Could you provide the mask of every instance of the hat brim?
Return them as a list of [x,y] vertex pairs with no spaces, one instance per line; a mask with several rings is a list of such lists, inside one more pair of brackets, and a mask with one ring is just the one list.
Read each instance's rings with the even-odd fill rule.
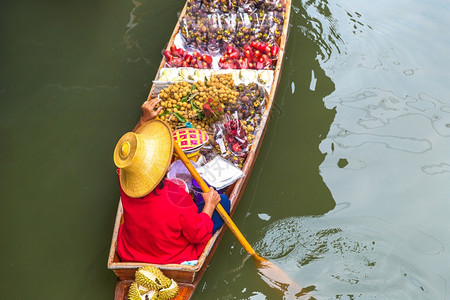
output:
[[135,133],[138,138],[138,143],[135,155],[131,160],[130,165],[125,168],[121,169],[119,179],[122,190],[129,196],[135,198],[143,197],[155,189],[155,188],[164,177],[170,164],[173,153],[173,141],[171,129],[166,123],[160,120],[152,120],[147,122],[137,129]]

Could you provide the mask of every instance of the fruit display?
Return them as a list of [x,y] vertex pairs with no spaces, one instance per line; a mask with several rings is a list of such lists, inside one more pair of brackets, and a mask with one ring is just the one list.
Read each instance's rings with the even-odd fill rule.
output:
[[235,115],[238,119],[243,121],[244,128],[247,134],[247,140],[251,143],[255,137],[256,129],[259,125],[261,116],[264,111],[265,105],[266,93],[264,88],[255,83],[251,83],[247,85],[243,84],[238,85],[237,87],[239,94],[236,101],[231,104],[227,109],[227,113],[230,115]]
[[160,100],[159,105],[164,108],[158,117],[164,121],[174,130],[187,127],[201,130],[208,134],[208,141],[201,150],[207,161],[216,155],[220,155],[237,166],[242,167],[250,146],[254,141],[266,106],[267,88],[271,87],[280,50],[278,43],[281,36],[286,10],[286,0],[188,0],[185,14],[180,22],[180,29],[176,46],[175,42],[165,53],[166,65],[155,82],[158,86],[157,94]]
[[210,69],[195,69],[190,67],[186,68],[183,67],[179,68],[162,68],[160,72],[160,76],[158,77],[158,81],[172,82],[181,81],[185,81],[194,82],[199,80],[203,80],[210,75],[211,72]]
[[197,50],[201,52],[207,52],[212,55],[216,55],[217,53],[224,54],[228,45],[232,44],[238,49],[242,51],[244,46],[252,41],[257,40],[274,43],[280,38],[285,15],[286,4],[284,0],[271,0],[267,1],[259,0],[190,0],[187,4],[186,13],[180,23],[180,31],[184,49]]
[[244,160],[247,155],[248,147],[249,143],[247,139],[247,135],[240,120],[232,117],[228,117],[230,118],[225,123],[215,124],[214,130],[214,134],[215,138],[213,144],[217,153],[238,167],[242,167]]
[[164,51],[164,56],[166,60],[166,67],[192,67],[198,69],[206,69],[211,67],[212,61],[212,56],[204,54],[203,55],[196,51],[190,54],[185,50],[181,48],[178,48],[174,45],[172,45],[169,50]]
[[186,122],[190,122],[193,127],[209,131],[210,125],[217,121],[225,112],[225,107],[234,103],[239,93],[235,88],[232,74],[220,74],[211,76],[206,81],[198,81],[192,84],[185,81],[175,83],[162,90],[159,94],[160,101],[159,105],[164,108],[160,115],[160,119],[167,122],[172,129],[186,126]]
[[260,41],[253,41],[244,46],[242,52],[231,45],[228,46],[224,55],[219,60],[219,66],[224,69],[255,69],[259,70],[266,69],[274,69],[277,61],[279,50],[279,46],[275,43],[268,43]]
[[187,13],[197,15],[204,13],[215,13],[220,12],[224,13],[243,12],[253,12],[256,10],[262,10],[266,12],[275,11],[284,12],[286,4],[285,0],[187,0]]
[[254,83],[247,84],[249,85],[241,84],[237,86],[239,93],[236,101],[227,106],[225,117],[219,122],[212,125],[213,137],[210,141],[215,153],[221,156],[238,167],[242,167],[248,152],[248,147],[255,141],[256,134],[265,106],[266,93],[264,88]]
[[269,87],[273,78],[274,71],[270,70],[236,69],[213,70],[209,69],[202,69],[186,68],[180,67],[182,68],[161,68],[160,74],[154,83],[158,86],[158,93],[169,84],[175,82],[186,81],[192,84],[198,81],[203,81],[213,75],[230,74],[234,81],[235,85],[242,83],[249,84],[247,83],[255,82],[263,86]]
[[135,276],[136,280],[131,284],[128,294],[128,299],[131,300],[167,300],[175,298],[177,295],[179,290],[178,285],[174,280],[167,277],[157,268],[153,266],[145,266],[140,268],[136,271]]

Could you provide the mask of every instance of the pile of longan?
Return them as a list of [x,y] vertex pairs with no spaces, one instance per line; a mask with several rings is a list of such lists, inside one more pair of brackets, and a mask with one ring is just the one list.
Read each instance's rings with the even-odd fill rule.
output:
[[232,104],[236,102],[236,98],[239,94],[235,87],[232,74],[220,74],[213,75],[207,80],[201,81],[191,84],[185,81],[177,82],[161,90],[159,97],[160,101],[159,105],[164,108],[160,115],[160,119],[168,123],[172,130],[185,126],[185,122],[190,122],[192,127],[208,131],[216,120],[215,118],[206,118],[203,112],[203,105],[209,99],[218,100],[221,104],[224,111],[227,104]]

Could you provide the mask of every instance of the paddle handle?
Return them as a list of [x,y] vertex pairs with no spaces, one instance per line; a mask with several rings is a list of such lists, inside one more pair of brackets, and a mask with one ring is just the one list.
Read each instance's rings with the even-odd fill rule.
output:
[[[236,237],[246,251],[256,259],[263,259],[258,255],[257,255],[255,251],[248,242],[237,227],[220,203],[216,207],[217,211],[224,221],[228,227]],[[200,186],[203,192],[207,193],[210,189],[198,173],[195,168],[176,142],[174,142],[174,149],[177,156],[181,159],[184,164],[196,181]]]

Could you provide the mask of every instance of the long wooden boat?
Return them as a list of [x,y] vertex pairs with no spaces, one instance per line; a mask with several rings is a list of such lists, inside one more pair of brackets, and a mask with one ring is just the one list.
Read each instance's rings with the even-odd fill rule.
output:
[[[286,4],[285,16],[281,35],[278,40],[278,44],[280,48],[277,62],[274,71],[272,79],[272,83],[268,92],[268,98],[255,139],[250,148],[242,169],[245,175],[227,188],[226,193],[229,197],[231,204],[231,208],[230,215],[232,216],[240,200],[245,188],[259,151],[274,104],[274,100],[281,74],[285,53],[289,30],[289,22],[291,7],[291,0],[284,0]],[[165,275],[175,280],[179,286],[179,291],[176,299],[190,299],[201,278],[214,254],[226,229],[226,225],[223,225],[212,237],[207,244],[196,265],[169,264],[165,265],[151,264],[162,270]],[[115,300],[122,300],[127,299],[128,289],[134,280],[136,269],[149,264],[134,262],[122,262],[119,257],[116,250],[117,240],[120,225],[123,221],[123,209],[121,201],[119,200],[109,255],[107,264],[108,268],[114,271],[118,278],[115,290]],[[186,13],[187,3],[186,3],[180,15],[169,42],[166,51],[173,44],[180,29],[180,24],[182,19]],[[159,91],[153,84],[147,99],[153,98]],[[155,80],[157,79],[159,72],[165,65],[166,61],[163,56]]]

